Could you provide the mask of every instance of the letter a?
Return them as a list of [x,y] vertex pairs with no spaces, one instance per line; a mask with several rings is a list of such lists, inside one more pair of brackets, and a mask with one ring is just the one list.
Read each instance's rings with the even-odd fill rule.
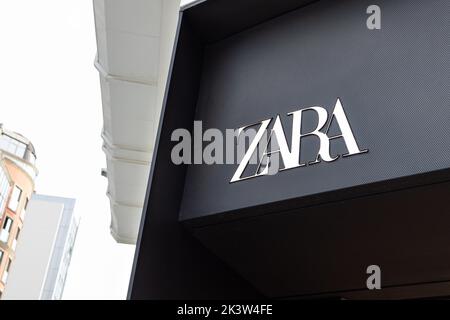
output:
[[327,136],[328,134],[334,117],[336,120],[342,134],[330,137],[329,136],[329,140],[331,140],[339,138],[343,138],[348,151],[349,152],[343,156],[349,156],[368,152],[368,150],[360,150],[357,143],[348,120],[343,108],[341,101],[338,98],[334,109],[326,130]]
[[367,267],[366,273],[371,275],[367,279],[366,283],[367,287],[370,291],[375,289],[380,290],[381,288],[381,270],[379,266],[375,265],[370,265],[372,266]]
[[367,8],[367,9],[366,13],[371,15],[368,18],[366,23],[369,30],[380,30],[381,28],[381,8],[377,5],[372,5]]

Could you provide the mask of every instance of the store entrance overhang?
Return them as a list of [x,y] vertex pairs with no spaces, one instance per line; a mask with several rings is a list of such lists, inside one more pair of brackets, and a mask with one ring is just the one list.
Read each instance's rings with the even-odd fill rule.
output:
[[[352,0],[290,1],[211,0],[186,8],[180,15],[179,30],[149,183],[129,298],[280,298],[314,296],[411,298],[450,295],[446,285],[450,279],[450,217],[446,197],[450,189],[450,134],[448,47],[448,0],[417,2],[402,0],[379,0],[378,4],[382,10],[381,30],[371,30],[366,26],[368,1]],[[237,176],[240,164],[208,165],[174,165],[170,155],[175,144],[170,138],[174,130],[184,128],[193,133],[194,120],[202,122],[203,128],[236,129],[255,124],[257,129],[265,124],[278,137],[286,137],[286,149],[281,152],[283,169],[274,175],[261,175],[246,166]],[[382,269],[382,290],[370,292],[366,290],[366,267],[377,264]],[[438,285],[436,292],[429,288]]]

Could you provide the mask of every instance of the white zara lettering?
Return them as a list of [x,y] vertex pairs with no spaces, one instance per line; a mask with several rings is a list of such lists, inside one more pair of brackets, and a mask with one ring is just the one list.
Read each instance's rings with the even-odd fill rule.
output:
[[[291,147],[289,147],[279,114],[276,116],[274,122],[273,118],[261,121],[256,135],[238,166],[230,182],[232,183],[269,174],[269,167],[270,159],[276,152],[280,155],[285,167],[277,171],[301,167],[317,163],[321,160],[325,162],[332,162],[338,159],[340,155],[332,156],[330,153],[331,140],[343,139],[348,153],[342,155],[344,157],[367,153],[367,149],[361,150],[358,145],[340,99],[337,99],[334,109],[330,116],[325,108],[317,106],[302,109],[286,114],[292,117],[292,126]],[[260,144],[266,143],[265,151],[272,137],[276,138],[278,150],[267,152],[266,150],[262,155],[259,166],[254,175],[246,176],[242,176],[248,165],[250,160]],[[314,136],[318,138],[320,143],[315,161],[307,163],[301,163],[300,158],[301,150],[301,139],[307,136]],[[307,111],[312,111],[316,113],[318,121],[315,129],[307,133],[302,133],[302,123],[303,113]],[[339,135],[329,136],[332,121],[335,120],[340,131]],[[241,127],[237,131],[238,135],[254,125]],[[263,141],[263,138],[268,130],[270,131],[268,141]],[[267,129],[273,121],[273,125],[271,130]],[[265,164],[262,163],[263,159],[267,160]]]

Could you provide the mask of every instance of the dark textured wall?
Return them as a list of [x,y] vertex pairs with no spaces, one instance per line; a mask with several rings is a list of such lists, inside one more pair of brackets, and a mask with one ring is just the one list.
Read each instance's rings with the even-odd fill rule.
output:
[[[450,41],[449,2],[445,0],[420,1],[400,0],[381,0],[376,3],[382,7],[382,30],[370,31],[366,26],[366,9],[371,1],[351,0],[341,1],[323,0],[282,16],[206,47],[201,87],[195,119],[203,121],[204,128],[237,128],[280,115],[289,141],[292,117],[287,117],[286,113],[310,106],[323,106],[331,112],[339,96],[361,149],[370,149],[369,153],[303,168],[292,169],[278,174],[229,184],[237,165],[190,166],[188,170],[181,215],[182,219],[189,219],[278,201],[306,196],[450,167],[450,135],[448,130],[450,126],[449,51]],[[315,138],[305,138],[302,146],[304,154],[315,154],[318,145]],[[306,116],[305,131],[316,126],[316,118]],[[341,142],[332,142],[334,152],[346,153]]]

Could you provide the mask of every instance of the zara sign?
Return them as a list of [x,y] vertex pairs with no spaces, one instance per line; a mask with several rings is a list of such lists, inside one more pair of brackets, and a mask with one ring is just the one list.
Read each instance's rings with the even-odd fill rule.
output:
[[[340,156],[347,157],[367,153],[367,149],[360,149],[354,135],[340,99],[338,97],[333,112],[329,115],[325,108],[317,106],[302,109],[286,114],[292,117],[292,126],[291,147],[289,148],[284,129],[279,114],[275,119],[271,118],[258,123],[259,127],[255,137],[251,142],[243,158],[233,176],[230,182],[231,183],[266,175],[275,174],[270,170],[271,158],[275,155],[280,157],[285,167],[277,169],[277,172],[319,163],[322,160],[326,162],[332,162],[337,160]],[[301,139],[308,136],[316,136],[319,140],[319,148],[315,160],[303,163],[300,161],[301,149]],[[318,119],[316,128],[310,132],[302,133],[302,122],[303,114],[307,111],[311,111],[315,112]],[[242,177],[252,158],[260,147],[264,149],[255,173],[253,175]],[[330,148],[332,140],[343,139],[348,153],[333,156],[330,152]],[[330,135],[330,130],[333,120],[335,120],[340,131],[340,134],[334,135]],[[237,130],[238,136],[244,132],[247,128],[256,126],[255,124],[242,127]],[[276,140],[276,148],[273,147],[274,137]],[[263,138],[268,131],[268,139]],[[267,147],[272,143],[272,148]],[[271,129],[268,127],[273,123]],[[266,145],[261,146],[262,142]]]

